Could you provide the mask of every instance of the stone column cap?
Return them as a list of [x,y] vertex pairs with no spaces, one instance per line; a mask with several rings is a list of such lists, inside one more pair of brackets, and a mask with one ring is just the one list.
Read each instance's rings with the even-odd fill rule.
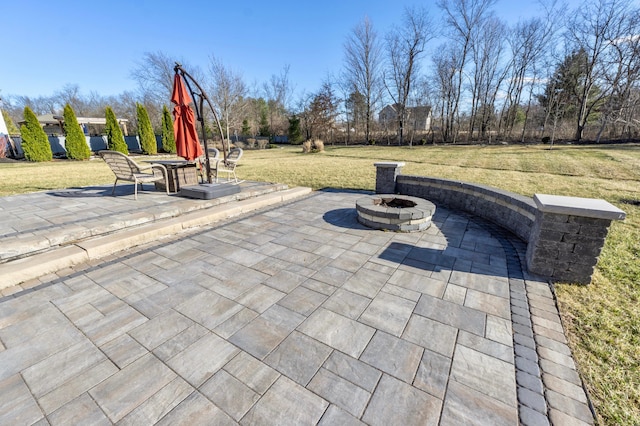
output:
[[405,162],[377,162],[373,164],[376,167],[401,167],[405,166]]
[[534,194],[534,200],[539,210],[543,212],[595,218],[601,219],[622,220],[626,218],[626,213],[603,199],[598,199],[563,196],[543,194]]

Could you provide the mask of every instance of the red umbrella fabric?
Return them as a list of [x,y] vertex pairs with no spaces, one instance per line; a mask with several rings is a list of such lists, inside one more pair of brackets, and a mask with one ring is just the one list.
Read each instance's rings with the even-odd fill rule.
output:
[[195,116],[193,111],[189,105],[192,101],[190,96],[180,76],[177,72],[174,78],[174,85],[171,100],[175,105],[173,110],[174,120],[174,134],[176,143],[177,155],[191,161],[202,155],[203,151],[200,144],[197,133]]

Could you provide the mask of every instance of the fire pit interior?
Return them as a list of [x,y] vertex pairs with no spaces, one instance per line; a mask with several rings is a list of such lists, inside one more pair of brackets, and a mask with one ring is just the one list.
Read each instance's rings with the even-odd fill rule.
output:
[[386,207],[404,208],[415,207],[416,203],[410,200],[401,198],[394,197],[392,198],[382,198],[374,200],[374,204],[379,205]]
[[401,195],[389,194],[378,194],[361,198],[356,201],[356,208],[359,222],[366,226],[376,229],[397,231],[404,232],[413,232],[425,230],[431,225],[431,220],[432,216],[435,212],[435,205],[428,201],[420,198]]

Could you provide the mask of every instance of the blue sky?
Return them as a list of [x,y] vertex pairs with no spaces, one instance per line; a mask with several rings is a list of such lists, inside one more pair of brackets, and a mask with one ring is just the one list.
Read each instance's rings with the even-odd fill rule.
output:
[[[93,92],[106,96],[137,89],[130,75],[145,52],[161,52],[206,70],[212,54],[228,67],[242,74],[248,84],[261,83],[280,73],[288,63],[290,81],[298,94],[317,91],[328,74],[338,74],[342,66],[344,41],[352,29],[368,15],[381,37],[393,26],[400,24],[404,7],[425,5],[434,17],[441,16],[434,0],[421,2],[400,0],[255,1],[251,0],[217,1],[196,0],[188,1],[113,0],[106,2],[60,0],[56,1],[25,0],[5,2],[1,8],[4,52],[3,64],[0,68],[0,97],[11,95],[50,96],[68,84],[78,85],[82,94]],[[494,9],[499,16],[511,23],[537,14],[535,3],[511,0],[498,0]]]

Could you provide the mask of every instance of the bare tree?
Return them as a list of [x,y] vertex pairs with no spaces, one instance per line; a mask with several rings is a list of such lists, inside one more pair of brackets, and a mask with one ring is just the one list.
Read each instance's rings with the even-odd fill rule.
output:
[[311,138],[312,126],[312,119],[310,111],[310,105],[313,100],[315,95],[304,91],[298,95],[293,108],[294,113],[300,118],[302,130],[304,131],[304,135],[307,140]]
[[176,58],[173,58],[161,51],[155,52],[145,52],[135,68],[131,72],[131,77],[138,83],[140,90],[142,96],[161,104],[163,103],[167,104],[171,96]]
[[460,89],[458,86],[457,72],[455,71],[459,68],[460,60],[459,53],[456,49],[457,46],[448,46],[444,45],[435,51],[437,52],[433,59],[434,65],[434,80],[438,94],[439,105],[437,108],[441,122],[440,128],[443,142],[455,142],[459,128],[456,105],[459,97]]
[[610,95],[605,98],[600,110],[599,118],[601,124],[596,139],[598,143],[607,124],[623,123],[623,131],[630,132],[630,128],[640,128],[638,121],[633,119],[638,107],[637,93],[640,88],[638,82],[640,78],[640,10],[636,9],[627,14],[624,18],[622,33],[618,39],[612,41],[611,48],[607,50],[603,56],[603,79],[610,88]]
[[49,114],[56,114],[60,113],[60,105],[54,96],[40,96],[36,97],[22,96],[10,96],[6,98],[12,106],[10,110],[17,110],[19,119],[15,121],[17,122],[22,120],[22,112],[27,105],[36,115]]
[[545,12],[544,18],[533,18],[517,23],[509,33],[507,40],[511,49],[511,60],[509,64],[508,84],[502,110],[500,125],[506,136],[510,137],[514,128],[519,110],[524,101],[523,96],[527,96],[524,120],[521,138],[524,140],[531,105],[536,88],[540,86],[539,81],[547,66],[545,62],[549,56],[548,52],[553,53],[554,39],[557,29],[561,27],[560,17],[565,16],[564,7],[558,8],[554,0],[547,4],[540,4]]
[[211,77],[211,86],[210,93],[213,102],[218,110],[218,114],[224,124],[225,138],[230,139],[230,129],[239,130],[242,124],[243,115],[246,105],[244,101],[247,91],[246,86],[240,74],[227,67],[218,59],[211,55],[209,69]]
[[54,95],[58,100],[62,107],[68,103],[74,111],[75,115],[81,116],[86,115],[87,107],[85,100],[85,98],[81,95],[79,87],[77,84],[66,84],[61,90],[57,91]]
[[578,93],[577,118],[575,140],[581,140],[585,126],[590,115],[601,101],[611,93],[611,86],[599,85],[603,80],[606,73],[607,62],[603,60],[609,50],[614,48],[614,42],[624,36],[624,17],[629,13],[631,0],[592,0],[577,8],[568,23],[567,30],[567,41],[576,51],[580,50],[585,52],[583,65],[584,73],[584,80]]
[[503,35],[506,31],[506,26],[497,18],[492,16],[486,18],[480,27],[480,31],[474,33],[472,41],[473,62],[474,70],[472,84],[472,102],[468,137],[472,140],[475,127],[479,125],[482,139],[486,136],[495,115],[495,103],[498,92],[507,72],[507,68],[501,66],[503,53],[504,39]]
[[343,74],[349,96],[353,94],[360,94],[364,99],[365,140],[369,143],[374,110],[382,95],[382,69],[383,63],[382,46],[370,20],[366,16],[363,21],[356,26],[348,36],[344,45],[345,53]]
[[289,72],[290,66],[286,64],[279,75],[273,74],[268,82],[263,83],[263,88],[266,98],[269,111],[269,122],[271,135],[285,132],[288,126],[288,122],[287,117],[290,100],[293,90],[289,78]]
[[407,8],[404,12],[403,21],[400,27],[395,28],[386,36],[386,44],[388,56],[388,71],[385,76],[385,83],[387,90],[397,108],[399,141],[403,144],[403,133],[412,86],[415,82],[420,70],[420,61],[428,41],[435,37],[434,33],[429,31],[433,26],[425,8]]
[[170,100],[173,87],[174,69],[176,62],[181,63],[185,69],[189,69],[190,74],[200,81],[204,79],[203,74],[199,68],[190,65],[185,61],[180,58],[172,57],[161,51],[144,53],[142,59],[137,62],[136,66],[131,72],[131,76],[138,84],[138,98],[145,106],[154,125],[160,125],[162,106],[170,104]]
[[454,71],[456,82],[450,86],[454,90],[452,102],[452,113],[453,119],[459,122],[461,100],[464,80],[474,37],[474,35],[481,27],[484,21],[491,13],[490,8],[495,4],[496,0],[438,0],[437,5],[445,14],[445,18],[446,22],[449,26],[449,36],[456,53],[456,67]]

